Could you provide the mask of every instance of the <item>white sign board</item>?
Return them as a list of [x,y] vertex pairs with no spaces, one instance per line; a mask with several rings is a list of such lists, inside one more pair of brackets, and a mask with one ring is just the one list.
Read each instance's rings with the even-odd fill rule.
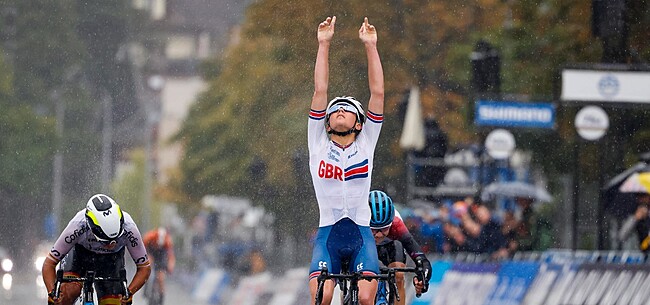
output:
[[570,101],[607,102],[634,103],[650,103],[650,71],[607,71],[587,70],[567,69],[562,71],[562,85],[561,100]]
[[487,151],[488,155],[495,159],[505,159],[511,156],[515,148],[515,141],[514,137],[510,131],[503,129],[495,129],[488,134],[485,141],[485,147]]
[[592,141],[600,139],[606,132],[609,126],[609,119],[607,114],[601,107],[595,106],[586,106],[577,112],[575,119],[575,126],[579,135],[584,139]]

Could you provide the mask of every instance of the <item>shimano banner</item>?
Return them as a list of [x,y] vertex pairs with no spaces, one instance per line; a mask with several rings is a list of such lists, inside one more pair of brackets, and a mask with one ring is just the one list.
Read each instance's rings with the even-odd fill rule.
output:
[[480,126],[522,127],[525,128],[554,128],[555,122],[555,106],[550,103],[528,103],[501,101],[477,101],[475,108],[475,125]]

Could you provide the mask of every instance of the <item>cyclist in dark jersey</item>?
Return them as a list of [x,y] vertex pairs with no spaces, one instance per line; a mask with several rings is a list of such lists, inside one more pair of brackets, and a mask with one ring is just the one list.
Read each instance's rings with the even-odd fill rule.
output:
[[[399,214],[395,209],[391,198],[384,192],[378,190],[374,190],[369,192],[369,203],[371,210],[371,218],[370,225],[375,241],[380,262],[385,266],[391,268],[406,266],[406,255],[410,256],[415,263],[425,269],[426,277],[425,281],[429,282],[431,275],[431,264],[422,251],[420,247],[408,230],[401,218]],[[396,272],[396,282],[400,296],[405,296],[404,274],[400,272]],[[377,292],[376,304],[382,304],[385,300],[385,295],[386,291],[381,282]],[[423,293],[424,283],[416,278],[414,278],[414,285],[417,293]],[[399,305],[405,305],[405,297],[395,302]]]

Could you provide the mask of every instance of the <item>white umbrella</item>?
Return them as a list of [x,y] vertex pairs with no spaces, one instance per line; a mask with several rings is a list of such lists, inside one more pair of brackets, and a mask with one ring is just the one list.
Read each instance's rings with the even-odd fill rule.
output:
[[481,194],[481,199],[486,201],[498,196],[514,198],[517,197],[530,198],[542,202],[548,202],[552,201],[552,196],[544,189],[528,183],[516,181],[514,182],[498,182],[490,184],[484,188]]
[[400,147],[406,150],[410,150],[421,151],[425,146],[425,133],[421,107],[419,88],[414,86],[411,89],[407,106],[402,133],[399,141]]

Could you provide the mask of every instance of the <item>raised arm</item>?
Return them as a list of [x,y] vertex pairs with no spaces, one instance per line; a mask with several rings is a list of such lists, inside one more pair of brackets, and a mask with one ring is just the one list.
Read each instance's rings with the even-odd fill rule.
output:
[[376,114],[383,114],[384,102],[384,81],[383,70],[379,55],[377,48],[377,33],[375,27],[368,22],[368,18],[365,16],[364,21],[359,30],[359,37],[365,46],[368,64],[368,76],[370,93],[371,93],[368,110]]
[[311,109],[316,110],[324,110],[327,104],[327,97],[329,73],[329,48],[334,32],[336,19],[336,15],[332,17],[327,17],[327,19],[319,24],[317,37],[319,46],[314,71],[314,93],[311,105]]

